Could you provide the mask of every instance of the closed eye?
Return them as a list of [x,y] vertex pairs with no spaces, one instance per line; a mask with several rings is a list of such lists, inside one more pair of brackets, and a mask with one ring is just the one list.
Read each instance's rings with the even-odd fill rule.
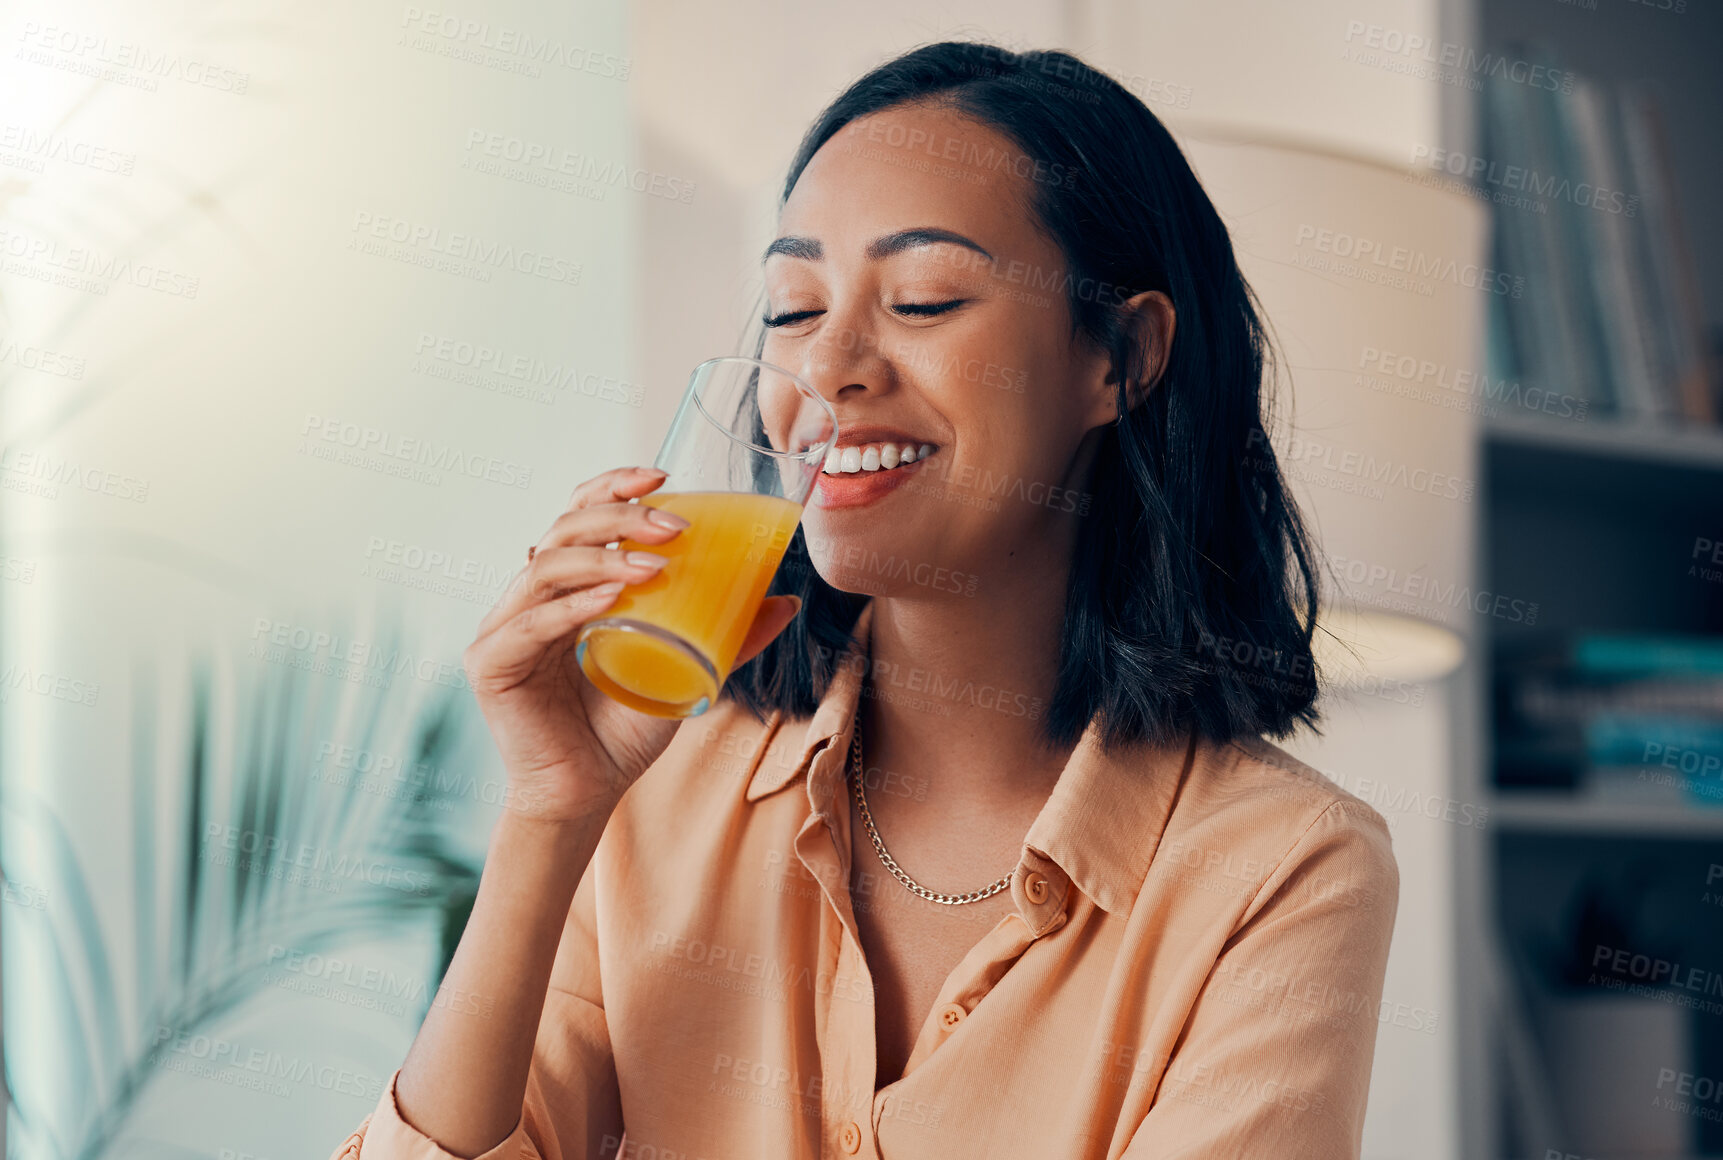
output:
[[770,315],[762,318],[762,324],[769,328],[780,327],[793,324],[822,313],[816,310],[804,310],[802,311],[788,312],[774,316]]
[[944,302],[934,303],[906,303],[897,305],[892,308],[900,313],[916,317],[927,317],[946,313],[965,303],[966,299],[957,299]]
[[[966,298],[942,302],[930,303],[902,303],[891,307],[898,313],[912,317],[931,317],[946,313],[966,303]],[[768,328],[774,328],[797,324],[824,312],[817,310],[805,310],[765,316],[761,319],[762,325]]]

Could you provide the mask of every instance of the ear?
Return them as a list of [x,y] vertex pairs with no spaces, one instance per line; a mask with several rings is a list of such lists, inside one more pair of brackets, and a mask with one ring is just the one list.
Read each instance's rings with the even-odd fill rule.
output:
[[[1144,401],[1163,375],[1168,361],[1176,325],[1176,313],[1169,297],[1161,291],[1145,291],[1129,299],[1121,305],[1126,330],[1136,344],[1140,354],[1141,378],[1127,385],[1127,406],[1133,409]],[[1111,372],[1106,380],[1110,385],[1117,382],[1117,372]]]
[[[1169,297],[1161,291],[1145,291],[1119,304],[1121,325],[1139,350],[1140,379],[1128,385],[1127,408],[1134,408],[1144,400],[1163,374],[1169,357],[1176,321],[1175,312]],[[1111,352],[1085,339],[1082,346],[1080,380],[1088,384],[1089,411],[1085,418],[1086,425],[1092,429],[1117,422],[1121,418],[1117,401],[1118,371]]]

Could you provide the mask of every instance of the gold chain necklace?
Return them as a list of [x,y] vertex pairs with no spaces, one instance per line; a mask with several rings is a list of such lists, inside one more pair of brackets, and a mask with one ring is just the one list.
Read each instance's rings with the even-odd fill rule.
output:
[[859,705],[853,728],[851,779],[853,790],[866,831],[881,862],[895,878],[913,893],[929,901],[946,905],[957,905],[986,899],[1008,888],[1011,877],[1009,873],[985,889],[958,895],[945,895],[926,889],[911,879],[888,852],[875,826],[865,798],[863,786],[863,766],[861,742],[860,710]]

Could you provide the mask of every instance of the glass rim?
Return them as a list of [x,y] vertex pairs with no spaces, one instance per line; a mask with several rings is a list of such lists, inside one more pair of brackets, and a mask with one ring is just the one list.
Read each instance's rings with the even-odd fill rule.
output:
[[706,408],[697,389],[690,390],[692,401],[701,414],[720,432],[735,442],[759,454],[777,459],[812,461],[816,455],[823,461],[839,434],[839,425],[835,410],[814,388],[798,375],[780,366],[752,356],[733,355],[713,357],[697,364],[690,376],[691,385],[703,369],[718,363],[746,363],[784,376],[804,395],[819,405],[831,419],[832,437],[802,452],[779,451],[740,437]]

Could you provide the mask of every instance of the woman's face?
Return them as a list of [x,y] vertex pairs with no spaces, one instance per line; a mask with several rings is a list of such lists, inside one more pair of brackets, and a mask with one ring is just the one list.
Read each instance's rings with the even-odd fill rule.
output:
[[[1085,485],[1095,439],[1084,438],[1117,415],[1106,355],[1072,333],[1062,252],[1037,226],[1030,206],[1036,182],[1071,179],[1019,150],[1007,137],[954,110],[911,104],[853,121],[821,147],[805,168],[781,214],[779,233],[764,262],[768,327],[763,359],[801,374],[838,413],[840,453],[828,461],[802,519],[812,561],[825,580],[842,590],[913,598],[973,595],[1034,570],[1067,567],[1072,522],[1089,508]],[[866,469],[926,445],[932,454],[896,468]],[[843,472],[844,450],[864,466]]]

